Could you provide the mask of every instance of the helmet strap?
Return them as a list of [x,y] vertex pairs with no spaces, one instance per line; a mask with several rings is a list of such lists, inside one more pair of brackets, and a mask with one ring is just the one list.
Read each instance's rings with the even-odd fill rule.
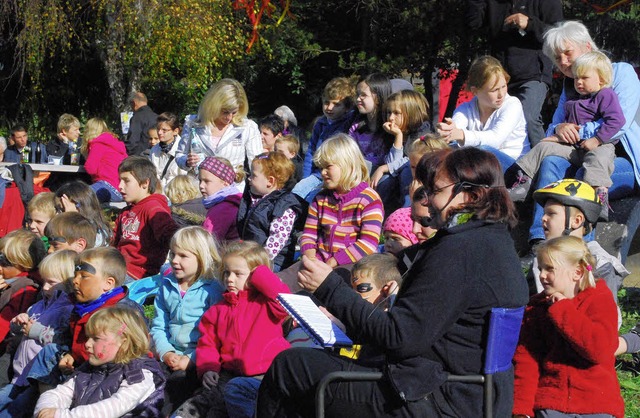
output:
[[[575,228],[571,228],[571,207],[569,206],[564,206],[565,212],[565,228],[562,234],[563,235],[569,235],[575,230],[576,230],[584,225],[584,222]],[[585,217],[585,221],[586,223],[586,219]]]

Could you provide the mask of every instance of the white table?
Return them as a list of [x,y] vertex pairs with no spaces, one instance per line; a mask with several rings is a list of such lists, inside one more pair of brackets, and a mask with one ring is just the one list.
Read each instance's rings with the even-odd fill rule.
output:
[[[30,163],[26,165],[29,165],[33,171],[44,172],[51,172],[74,173],[84,173],[86,172],[83,166],[75,165],[63,165],[41,164],[34,164]],[[18,164],[14,162],[0,162],[0,168],[5,167],[16,164]]]

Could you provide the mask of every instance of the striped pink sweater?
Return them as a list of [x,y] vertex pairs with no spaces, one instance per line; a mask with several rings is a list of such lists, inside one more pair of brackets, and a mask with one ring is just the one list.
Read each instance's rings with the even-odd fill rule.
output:
[[380,198],[376,191],[369,187],[366,182],[362,182],[347,193],[339,194],[329,190],[324,190],[318,193],[310,207],[303,233],[300,242],[302,252],[315,249],[317,258],[324,261],[334,256],[339,265],[354,263],[366,255],[376,253],[379,242],[384,214],[383,206]]

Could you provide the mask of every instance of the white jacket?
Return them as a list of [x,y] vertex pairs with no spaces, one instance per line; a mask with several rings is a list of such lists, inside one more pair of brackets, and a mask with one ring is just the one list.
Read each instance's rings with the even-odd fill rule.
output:
[[[170,181],[177,176],[187,174],[187,171],[180,168],[177,163],[175,158],[181,139],[179,135],[174,139],[174,143],[168,153],[161,152],[160,144],[156,144],[151,148],[149,158],[156,168],[158,179],[160,180],[163,190]],[[165,172],[165,168],[169,163],[169,165]],[[165,173],[163,177],[163,171]]]

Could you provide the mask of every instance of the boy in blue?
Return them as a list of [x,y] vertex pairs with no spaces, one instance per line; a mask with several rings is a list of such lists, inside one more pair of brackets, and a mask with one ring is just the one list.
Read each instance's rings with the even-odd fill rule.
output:
[[339,77],[329,81],[325,87],[322,96],[324,116],[320,117],[314,126],[305,156],[301,181],[293,188],[292,192],[310,203],[320,189],[322,182],[320,171],[313,163],[313,156],[318,147],[328,138],[338,133],[347,133],[355,117],[354,104],[355,88],[347,78]]

